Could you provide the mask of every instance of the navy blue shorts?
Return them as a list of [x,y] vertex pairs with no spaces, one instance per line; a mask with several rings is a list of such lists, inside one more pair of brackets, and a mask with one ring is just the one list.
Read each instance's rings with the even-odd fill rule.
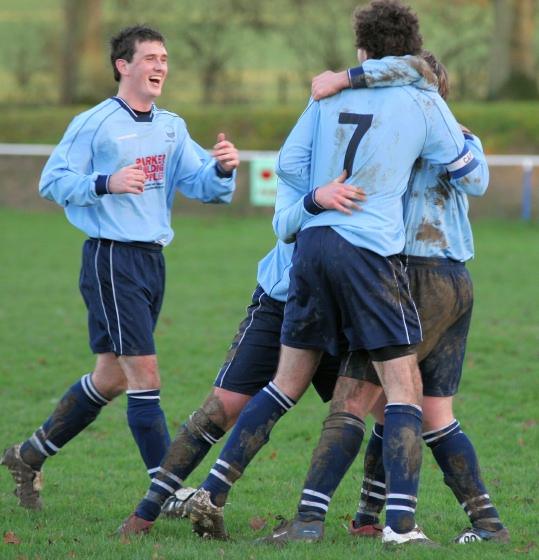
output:
[[423,330],[423,342],[417,346],[419,365],[423,381],[423,394],[429,396],[451,396],[457,393],[462,373],[468,334],[471,322],[473,303],[473,283],[465,264],[448,259],[438,258],[402,257],[409,278],[412,294],[418,310]]
[[[283,321],[285,304],[267,295],[259,285],[253,295],[251,304],[247,308],[247,315],[241,323],[215,381],[213,385],[238,393],[253,396],[266,386],[274,377],[277,370],[280,352],[280,337]],[[341,359],[324,354],[312,381],[314,387],[324,402],[328,402],[332,396]]]
[[397,256],[383,257],[371,251],[353,245],[329,227],[313,227],[302,231],[298,234],[292,260],[289,292],[281,338],[281,342],[290,347],[323,350],[333,355],[339,355],[340,339],[343,334],[348,343],[348,351],[379,349],[392,346],[407,346],[416,344],[421,341],[421,328],[418,315],[409,290],[408,281],[403,265]]
[[[468,332],[470,327],[473,304],[473,283],[464,263],[441,258],[406,257],[402,256],[410,282],[410,288],[419,313],[423,330],[423,342],[417,345],[418,358],[423,384],[423,395],[441,398],[457,394],[462,372]],[[343,361],[342,374],[354,378],[380,384],[373,366],[365,367],[366,360],[365,353],[360,352],[347,356]]]
[[163,302],[165,282],[165,264],[161,246],[153,243],[123,243],[115,241],[89,239],[83,244],[82,263],[79,284],[80,291],[88,309],[88,322],[90,345],[92,352],[97,354],[111,352],[120,355],[134,356],[155,354],[154,331]]

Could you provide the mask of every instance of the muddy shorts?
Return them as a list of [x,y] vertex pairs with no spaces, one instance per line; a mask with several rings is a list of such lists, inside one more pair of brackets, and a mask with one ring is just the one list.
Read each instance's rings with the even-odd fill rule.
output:
[[118,355],[134,356],[156,354],[153,334],[162,305],[165,283],[165,264],[161,246],[157,244],[137,242],[127,243],[105,240],[88,239],[83,245],[82,262],[79,283],[79,287],[88,310],[88,320],[90,347],[94,354],[113,352]]
[[410,288],[420,316],[423,332],[423,342],[417,346],[419,364],[423,381],[423,394],[429,396],[451,396],[457,393],[461,377],[468,334],[470,326],[473,306],[473,284],[465,264],[450,259],[400,256],[410,280]]
[[[247,308],[246,316],[240,324],[223,364],[215,380],[214,385],[237,393],[253,396],[266,386],[274,377],[277,370],[280,352],[280,337],[284,314],[285,303],[268,296],[260,285],[253,294],[252,302]],[[328,402],[332,396],[341,359],[324,354],[312,381],[314,387],[324,402]]]
[[296,348],[323,350],[333,355],[339,355],[341,333],[347,339],[349,351],[378,349],[393,346],[413,345],[421,341],[421,329],[417,312],[409,290],[407,277],[402,264],[397,256],[383,257],[371,251],[351,244],[329,227],[313,227],[302,231],[298,234],[292,260],[292,268],[290,274],[290,285],[281,338],[283,344]]
[[[418,360],[423,382],[423,395],[441,397],[451,396],[457,393],[462,371],[467,337],[470,325],[473,305],[473,287],[470,275],[463,263],[441,258],[401,257],[410,281],[410,288],[419,313],[423,330],[423,342],[417,345]],[[380,385],[381,384],[367,352],[358,351],[350,354],[343,359],[339,374]]]

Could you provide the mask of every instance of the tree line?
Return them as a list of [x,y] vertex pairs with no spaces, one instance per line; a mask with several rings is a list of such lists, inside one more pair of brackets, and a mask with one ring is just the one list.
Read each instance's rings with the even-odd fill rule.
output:
[[[287,76],[293,75],[307,90],[312,76],[326,69],[341,70],[353,65],[355,53],[351,17],[354,8],[369,3],[350,0],[331,2],[324,0],[201,0],[154,0],[150,3],[140,0],[57,0],[59,18],[39,24],[36,32],[42,42],[18,42],[12,38],[9,47],[16,55],[15,75],[22,94],[35,75],[48,67],[57,79],[48,88],[54,88],[60,104],[93,103],[110,94],[114,87],[107,59],[107,38],[120,27],[138,22],[155,26],[163,32],[178,70],[189,71],[189,80],[196,80],[200,103],[207,104],[256,100],[257,92],[236,94],[240,80],[261,81],[260,89],[268,86],[263,77],[271,79],[278,92],[277,99],[286,103]],[[447,66],[453,81],[452,98],[473,100],[534,99],[539,98],[537,72],[537,0],[453,0],[449,2],[433,2],[429,0],[404,0],[419,14],[426,48],[433,51]],[[39,56],[32,54],[31,48],[40,49]]]

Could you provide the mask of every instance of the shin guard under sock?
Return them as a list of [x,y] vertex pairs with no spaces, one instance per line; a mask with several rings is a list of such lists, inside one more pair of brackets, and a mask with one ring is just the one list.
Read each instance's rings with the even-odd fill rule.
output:
[[351,414],[342,412],[329,415],[324,422],[320,439],[311,459],[310,468],[303,486],[302,494],[298,506],[298,514],[307,520],[314,519],[324,520],[329,507],[329,503],[335,491],[359,452],[365,432],[365,424],[361,419]]
[[354,523],[356,528],[369,524],[378,524],[380,516],[385,504],[386,496],[386,492],[385,471],[383,461],[383,443],[384,425],[375,422],[365,453],[364,462],[364,473],[360,500]]
[[387,495],[386,504],[386,525],[396,532],[401,534],[411,531],[415,526],[415,512],[422,455],[422,412],[420,407],[412,404],[393,403],[386,405],[383,445],[384,466],[386,474]]
[[297,403],[288,397],[277,388],[272,381],[270,384],[258,393],[244,408],[221,453],[219,458],[201,487],[209,492],[213,503],[218,506],[224,506],[229,491],[232,485],[243,473],[245,469],[256,454],[269,440],[270,432],[277,421]]
[[127,390],[128,403],[127,412],[128,424],[139,449],[142,458],[147,468],[148,474],[152,477],[157,470],[171,441],[165,420],[164,413],[160,406],[160,389],[152,390]]
[[477,456],[473,444],[461,430],[459,424],[456,420],[447,426],[438,430],[424,433],[423,438],[441,469],[444,477],[444,483],[449,487],[468,516],[474,527],[492,531],[497,531],[503,528],[497,509],[493,506],[482,478]]
[[176,436],[170,445],[145,497],[139,504],[136,511],[137,516],[148,521],[155,521],[161,512],[161,508],[168,498],[181,488],[185,479],[199,464],[213,446],[226,432],[211,421],[203,410],[199,409],[190,416],[188,420],[179,430]]
[[64,446],[94,421],[104,406],[110,402],[95,389],[91,379],[91,374],[86,374],[64,394],[52,414],[42,426],[33,434],[31,438],[23,443],[21,447],[21,459],[34,470],[39,471],[47,458],[54,455]]

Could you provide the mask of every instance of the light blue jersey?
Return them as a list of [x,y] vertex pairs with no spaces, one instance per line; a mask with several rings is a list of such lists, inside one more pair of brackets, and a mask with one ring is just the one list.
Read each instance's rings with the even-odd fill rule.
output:
[[282,302],[286,302],[289,285],[289,273],[291,266],[291,261],[295,243],[287,244],[279,240],[274,248],[259,262],[257,280],[267,294],[271,297]]
[[[436,78],[430,71],[429,65],[414,57],[387,57],[381,60],[371,59],[365,62],[361,68],[361,72],[353,74],[356,81],[355,87],[379,87],[394,86],[398,80],[400,84],[412,84],[418,88],[433,91],[437,91]],[[289,274],[294,244],[279,240],[274,248],[259,262],[257,280],[267,294],[280,301],[286,301],[289,284]],[[296,208],[296,217],[290,220],[297,220],[293,228],[297,234],[303,222],[313,215],[299,204]],[[471,142],[470,147],[480,162],[486,164],[482,151],[477,149],[478,139],[470,137]],[[456,179],[456,184],[462,183],[484,191],[487,184],[483,181],[475,181],[472,185],[466,180]],[[454,196],[461,202],[463,209],[466,198],[460,192]],[[406,222],[407,235],[413,235],[413,224]],[[418,184],[424,182],[424,177],[417,176]],[[415,245],[423,247],[427,244],[419,241]],[[405,196],[410,196],[411,182]],[[407,242],[406,251],[411,250],[411,245]],[[441,168],[441,172],[445,173],[445,168]],[[412,212],[408,214],[412,219]],[[460,188],[465,189],[464,184]],[[480,194],[471,192],[468,194]]]
[[[422,159],[416,160],[404,198],[404,219],[406,243],[403,253],[410,256],[446,258],[462,262],[472,259],[474,252],[472,231],[468,216],[469,205],[467,195],[482,196],[487,189],[489,178],[489,170],[479,138],[467,133],[464,136],[478,166],[474,171],[473,181],[467,176],[455,179],[451,179],[444,166],[439,166]],[[353,88],[380,87],[411,84],[421,89],[436,89],[437,78],[426,61],[419,57],[387,57],[381,60],[369,59],[360,67],[349,70],[350,80]]]
[[[74,118],[61,141],[55,149],[45,166],[39,186],[40,195],[64,207],[67,217],[71,223],[91,237],[127,242],[136,241],[155,242],[168,246],[173,237],[170,218],[176,189],[189,198],[198,199],[205,203],[229,203],[235,189],[235,173],[230,177],[216,168],[216,160],[190,138],[184,121],[177,115],[153,106],[150,114],[137,115],[121,98],[113,97]],[[141,195],[124,194],[120,195],[108,194],[109,176],[125,167],[139,162],[148,177]]]
[[[385,256],[401,252],[405,244],[402,197],[405,192],[415,161],[420,156],[437,165],[445,165],[453,179],[475,181],[478,164],[464,138],[459,126],[441,97],[436,92],[407,85],[371,89],[347,90],[319,102],[311,101],[281,149],[276,166],[279,181],[274,222],[274,228],[281,241],[292,241],[299,229],[320,226],[330,226],[351,243]],[[314,203],[313,190],[326,184],[341,174],[343,168],[348,170],[347,182],[364,188],[367,192],[367,203],[359,210],[347,215],[335,210],[323,210]]]
[[412,256],[446,258],[462,262],[473,259],[474,251],[472,231],[468,216],[469,205],[467,195],[482,196],[488,185],[488,168],[479,138],[469,134],[464,134],[476,161],[480,162],[483,173],[483,181],[452,181],[444,168],[421,159],[416,162],[404,199],[404,217],[406,241],[403,253]]
[[[437,91],[435,79],[432,75],[424,75],[420,73],[414,58],[412,61],[404,61],[400,58],[394,57],[389,57],[382,61],[370,60],[365,63],[361,70],[362,87],[381,87],[381,85],[392,85],[396,75],[421,88]],[[259,263],[257,280],[267,294],[278,301],[286,302],[289,285],[289,274],[294,247],[294,243],[285,243],[279,239],[276,245]],[[297,226],[296,233],[303,220],[303,211],[301,211],[300,222]],[[421,66],[421,71],[425,73],[425,67]]]

